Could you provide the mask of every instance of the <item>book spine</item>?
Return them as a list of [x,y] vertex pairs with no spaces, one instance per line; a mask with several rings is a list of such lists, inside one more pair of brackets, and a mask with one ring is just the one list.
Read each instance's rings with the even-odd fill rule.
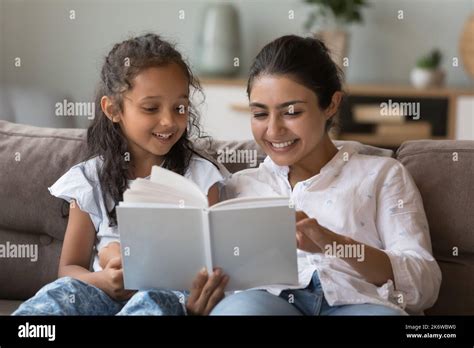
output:
[[203,232],[204,246],[206,266],[209,276],[213,271],[212,253],[211,242],[211,236],[209,216],[209,210],[207,209],[203,209],[202,220],[203,226],[202,230]]

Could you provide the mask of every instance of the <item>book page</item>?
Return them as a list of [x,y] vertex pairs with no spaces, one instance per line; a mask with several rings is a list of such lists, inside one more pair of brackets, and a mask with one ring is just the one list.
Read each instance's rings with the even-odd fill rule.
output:
[[209,211],[211,236],[212,258],[214,267],[222,267],[224,273],[228,274],[230,278],[227,290],[241,290],[266,285],[280,284],[293,285],[298,283],[295,210],[286,205],[274,207],[263,207]]
[[214,205],[210,208],[211,210],[232,209],[232,208],[237,209],[252,207],[263,206],[289,206],[290,202],[289,197],[275,196],[273,197],[244,197],[231,199],[220,202]]
[[160,288],[178,290],[187,290],[191,288],[193,280],[201,268],[206,266],[206,260],[204,240],[202,228],[202,209],[184,208],[146,207],[119,205],[117,209],[118,226],[120,237],[124,274],[124,284],[126,289],[139,289]]
[[150,181],[155,184],[154,186],[155,188],[157,184],[165,188],[171,189],[175,191],[183,196],[184,204],[185,206],[189,206],[187,200],[200,202],[202,203],[198,206],[203,208],[208,207],[208,202],[207,197],[194,182],[180,175],[169,170],[163,168],[159,166],[153,166]]
[[123,199],[125,203],[138,203],[142,202],[147,203],[155,203],[172,204],[176,207],[177,206],[182,208],[185,207],[202,207],[202,201],[193,197],[189,197],[185,200],[182,194],[174,192],[168,191],[155,190],[151,189],[147,190],[144,188],[139,190],[134,188],[132,188],[125,191],[123,195]]

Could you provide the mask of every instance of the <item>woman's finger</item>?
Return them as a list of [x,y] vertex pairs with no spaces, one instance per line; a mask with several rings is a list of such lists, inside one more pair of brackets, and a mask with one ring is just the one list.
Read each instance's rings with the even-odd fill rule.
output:
[[297,248],[302,249],[302,235],[300,231],[296,231],[296,238],[297,244]]
[[298,221],[308,218],[308,216],[302,211],[296,211],[295,214],[296,218],[296,222],[300,222]]

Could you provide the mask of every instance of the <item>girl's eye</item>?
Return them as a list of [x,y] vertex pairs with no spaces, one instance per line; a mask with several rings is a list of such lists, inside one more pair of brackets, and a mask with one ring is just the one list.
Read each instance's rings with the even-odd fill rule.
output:
[[255,113],[252,115],[256,118],[262,118],[268,115],[267,113],[261,112],[259,113]]
[[146,112],[151,113],[153,113],[157,111],[159,109],[156,107],[145,107],[143,108]]

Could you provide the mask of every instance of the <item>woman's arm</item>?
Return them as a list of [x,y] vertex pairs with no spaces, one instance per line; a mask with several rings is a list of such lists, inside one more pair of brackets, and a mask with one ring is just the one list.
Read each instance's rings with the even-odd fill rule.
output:
[[385,284],[389,279],[394,281],[393,271],[390,260],[386,253],[383,251],[365,244],[356,241],[350,238],[331,231],[319,225],[316,219],[310,219],[304,212],[297,212],[297,234],[298,248],[310,252],[320,252],[327,253],[333,251],[334,246],[341,246],[342,248],[347,245],[351,246],[352,250],[361,251],[361,255],[347,255],[343,254],[340,258],[347,262],[365,278],[365,280],[377,286]]

